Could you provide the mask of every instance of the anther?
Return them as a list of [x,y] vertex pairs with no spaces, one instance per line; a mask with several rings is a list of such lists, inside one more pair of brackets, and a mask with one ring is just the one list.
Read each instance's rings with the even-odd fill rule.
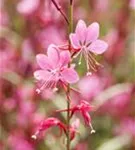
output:
[[35,140],[37,139],[37,137],[38,133],[39,135],[39,131],[38,131],[33,135],[30,137]]
[[91,134],[92,134],[96,132],[95,130],[91,130]]
[[93,127],[91,123],[89,124],[91,128],[91,134],[92,134],[96,132],[93,128]]

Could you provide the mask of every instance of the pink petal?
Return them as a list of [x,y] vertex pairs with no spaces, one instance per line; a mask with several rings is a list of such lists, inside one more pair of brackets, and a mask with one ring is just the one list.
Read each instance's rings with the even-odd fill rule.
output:
[[70,37],[71,45],[76,49],[80,48],[79,40],[76,34],[71,33],[69,37]]
[[64,51],[60,53],[60,65],[61,67],[67,65],[70,61],[70,52],[68,51]]
[[71,68],[68,68],[64,69],[61,73],[62,77],[64,80],[65,81],[69,83],[74,83],[78,81],[79,79],[77,72],[73,69]]
[[99,24],[95,22],[96,23],[92,23],[87,29],[87,40],[86,38],[87,43],[89,43],[93,41],[97,40],[97,39],[99,35]]
[[79,20],[77,24],[75,32],[77,37],[78,37],[80,42],[83,43],[84,43],[84,42],[86,39],[86,30],[87,28],[85,22],[83,20]]
[[59,52],[57,46],[56,46],[52,44],[48,47],[47,53],[48,57],[48,58],[53,68],[56,68],[57,64],[58,65],[60,58]]
[[50,69],[51,67],[50,63],[49,65],[49,60],[47,56],[43,54],[38,54],[36,57],[37,62],[39,66],[43,69]]
[[101,40],[97,40],[93,42],[92,43],[88,48],[89,50],[90,51],[97,54],[101,54],[107,50],[108,46],[109,45],[105,42]]
[[91,118],[88,112],[86,111],[82,111],[82,114],[86,124],[87,125],[89,126],[91,122]]
[[50,78],[51,73],[47,71],[43,70],[39,70],[34,72],[34,77],[38,80],[48,80],[49,76]]

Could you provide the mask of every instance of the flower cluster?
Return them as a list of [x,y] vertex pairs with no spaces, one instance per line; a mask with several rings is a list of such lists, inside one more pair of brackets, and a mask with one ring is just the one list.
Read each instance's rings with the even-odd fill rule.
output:
[[[135,149],[135,78],[134,74],[135,58],[135,41],[134,43],[135,35],[134,24],[135,0],[123,0],[119,1],[109,0],[90,0],[89,2],[77,0],[0,0],[0,28],[1,32],[0,37],[0,107],[0,150],[10,149],[11,150],[38,150],[42,149],[53,150],[57,149],[60,150],[66,149],[67,143],[72,141],[69,146],[76,150],[89,150],[91,146],[99,149],[112,146],[112,140],[120,144],[113,144],[120,149]],[[93,133],[92,124],[97,132],[95,136],[89,133]],[[71,1],[73,4],[73,9],[69,10]],[[73,13],[65,13],[73,10]],[[106,41],[109,46],[107,49]],[[34,77],[33,81],[33,73],[35,70]],[[70,106],[68,109],[68,101]],[[37,140],[32,139],[37,137]],[[69,26],[75,24],[70,28]]]
[[75,68],[70,67],[69,69],[68,64],[70,61],[70,55],[69,51],[65,51],[61,52],[60,51],[58,47],[54,45],[50,45],[48,48],[47,52],[47,56],[43,54],[38,54],[37,57],[37,62],[39,65],[41,69],[35,72],[34,73],[34,77],[42,83],[41,86],[37,91],[39,93],[43,90],[48,88],[50,89],[54,89],[55,91],[57,84],[57,82],[61,81],[62,82],[70,83],[74,83],[78,81],[79,78],[78,75],[74,69]]
[[83,117],[86,125],[91,128],[91,133],[95,133],[95,131],[92,126],[91,122],[91,118],[89,114],[89,112],[94,111],[95,110],[93,106],[90,105],[87,101],[83,100],[81,100],[80,104],[77,105],[69,109],[60,110],[56,111],[59,112],[70,111],[71,113],[70,119],[74,114],[74,113],[79,111],[80,113]]
[[72,65],[68,66],[68,65],[72,60],[72,56],[76,58],[80,53],[80,57],[79,64],[81,64],[82,53],[83,54],[86,61],[87,71],[87,75],[91,74],[90,69],[96,71],[97,69],[97,65],[100,65],[93,56],[93,54],[101,54],[106,51],[108,46],[106,42],[97,39],[99,35],[99,24],[97,23],[92,23],[87,29],[85,22],[81,20],[79,20],[76,28],[75,33],[71,33],[70,36],[71,45],[72,47],[70,51],[69,46],[67,49],[67,45],[63,46],[57,46],[53,44],[49,45],[48,49],[47,50],[47,56],[43,54],[39,54],[36,56],[37,62],[39,66],[41,69],[37,71],[34,72],[34,76],[41,84],[40,88],[37,89],[38,94],[39,93],[45,89],[52,89],[56,90],[57,84],[60,81],[64,83],[70,83],[68,84],[76,83],[79,79],[79,77],[77,73]]
[[[69,47],[67,44],[61,46],[61,45],[56,46],[58,45],[50,44],[47,50],[47,55],[42,54],[38,54],[36,57],[38,65],[39,65],[40,69],[34,72],[34,76],[38,81],[41,85],[36,90],[38,94],[44,91],[45,90],[49,89],[55,92],[56,91],[58,90],[58,85],[60,84],[64,85],[64,88],[68,89],[67,85],[75,83],[79,80],[79,76],[75,68],[76,67],[71,64],[74,57],[75,59],[80,53],[80,57],[79,64],[81,64],[81,59],[83,54],[86,61],[87,71],[87,75],[91,75],[91,71],[96,71],[98,66],[100,65],[96,60],[93,55],[97,54],[101,54],[106,51],[107,47],[108,47],[107,43],[103,41],[98,39],[99,33],[99,24],[97,23],[93,23],[87,28],[85,23],[83,20],[79,20],[76,27],[75,32],[70,34],[69,37],[71,44]],[[32,138],[36,139],[38,134],[42,131],[54,126],[58,126],[67,136],[69,130],[70,134],[70,139],[73,140],[75,136],[76,131],[78,128],[79,124],[78,122],[70,126],[67,126],[61,122],[61,121],[56,118],[49,118],[43,121],[40,123],[39,128],[36,132],[32,137]],[[91,129],[91,133],[95,133],[95,131],[92,126],[91,122],[91,118],[89,114],[89,112],[94,110],[92,106],[86,101],[81,99],[80,104],[79,104],[71,108],[66,109],[62,110],[58,110],[57,112],[68,111],[70,114],[70,119],[71,119],[75,112],[80,112],[80,113],[83,117],[86,125],[90,127]],[[66,92],[69,101],[70,100],[69,96]]]

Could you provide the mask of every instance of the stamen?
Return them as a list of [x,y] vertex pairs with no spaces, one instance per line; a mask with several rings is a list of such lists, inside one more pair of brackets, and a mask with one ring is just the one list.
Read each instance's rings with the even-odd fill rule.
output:
[[53,89],[53,92],[55,92],[59,89],[57,88],[56,87],[57,82],[55,80],[51,82],[50,83],[48,86],[49,89]]
[[91,123],[89,124],[91,128],[91,134],[92,134],[96,132],[93,128],[93,127]]
[[95,65],[102,67],[104,66],[98,62],[97,61],[92,55],[90,52],[89,55],[93,61],[94,61]]
[[95,63],[88,54],[88,60],[89,68],[90,68],[94,71],[96,72],[97,70]]
[[53,87],[52,84],[54,85],[55,84],[51,82],[51,81],[55,74],[52,74],[46,82],[45,80],[39,89],[36,89],[36,91],[39,95],[44,89]]
[[38,131],[33,135],[30,137],[35,140],[37,139],[37,137],[38,133],[39,135],[39,131]]
[[97,65],[103,68],[104,66],[101,64],[97,62],[96,61],[96,65]]
[[92,134],[96,132],[95,130],[91,130],[91,134]]
[[90,51],[88,54],[89,61],[91,65],[92,66],[94,71],[96,71],[96,69],[95,60],[93,60],[93,56],[92,58]]
[[49,85],[50,80],[47,80],[47,82],[46,80],[40,88],[40,92],[44,90],[46,88],[47,88],[48,83]]
[[77,51],[77,54],[73,56],[73,58],[77,58],[78,56],[82,51],[81,49],[78,53]]
[[103,67],[100,63],[99,64],[93,56],[92,56],[91,52],[88,53],[89,59],[89,64],[92,70],[93,69],[95,71],[97,71],[97,68],[98,66]]
[[90,70],[90,68],[88,58],[88,53],[86,49],[84,52],[84,56],[86,63],[88,73]]
[[46,86],[46,88],[50,89],[54,87],[53,84],[54,86],[54,81],[50,81]]

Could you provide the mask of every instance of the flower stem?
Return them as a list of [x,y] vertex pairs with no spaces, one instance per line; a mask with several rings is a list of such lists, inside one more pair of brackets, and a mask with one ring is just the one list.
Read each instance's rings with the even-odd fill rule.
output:
[[[71,102],[69,96],[70,98],[70,84],[68,84],[66,95],[67,95],[67,111],[68,109],[67,114],[67,125],[68,129],[67,134],[67,146],[66,144],[67,150],[70,150],[70,143],[71,145],[70,136],[70,104]],[[73,32],[73,0],[70,0],[69,11],[69,22],[68,33],[71,34],[69,33]],[[69,49],[71,52],[71,44],[69,39]],[[70,67],[70,62],[68,66]]]
[[[70,101],[68,98],[67,103],[67,111],[68,109],[67,114],[67,128],[68,126],[67,135],[67,150],[70,150],[70,127],[69,129],[70,125],[70,110],[69,112],[70,108]],[[68,87],[69,90],[67,92],[67,99],[70,92],[70,84]]]

